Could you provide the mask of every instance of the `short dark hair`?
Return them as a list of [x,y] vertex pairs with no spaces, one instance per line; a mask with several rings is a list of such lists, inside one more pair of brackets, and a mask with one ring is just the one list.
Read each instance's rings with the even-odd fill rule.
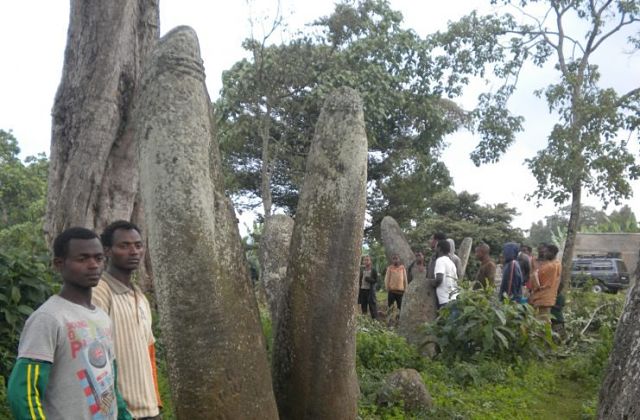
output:
[[558,253],[559,253],[559,249],[556,245],[552,244],[548,244],[547,246],[546,244],[546,249],[551,255],[551,259],[555,259]]
[[480,249],[485,250],[488,254],[490,251],[490,247],[487,243],[483,242],[482,242],[476,246],[476,249]]
[[141,235],[141,231],[137,225],[128,221],[124,220],[119,220],[113,222],[106,227],[100,237],[102,244],[106,249],[112,247],[114,234],[118,229],[129,230],[136,230]]
[[439,240],[436,246],[436,248],[440,250],[441,252],[445,254],[449,254],[451,251],[451,247],[449,242],[445,239],[443,240]]
[[434,239],[438,241],[442,240],[446,240],[447,238],[446,234],[445,234],[441,232],[437,232],[433,233],[433,239]]
[[72,227],[65,230],[54,239],[53,245],[54,257],[59,258],[66,258],[69,247],[69,242],[73,239],[80,239],[84,240],[97,239],[98,235],[93,231],[83,227]]
[[526,245],[522,245],[520,248],[521,250],[525,250],[529,252],[532,252],[532,248],[530,246]]

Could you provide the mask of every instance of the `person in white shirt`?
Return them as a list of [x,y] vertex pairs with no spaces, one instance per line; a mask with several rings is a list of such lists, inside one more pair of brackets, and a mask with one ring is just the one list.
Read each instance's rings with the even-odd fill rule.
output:
[[455,264],[449,257],[451,249],[449,242],[446,240],[439,240],[436,246],[437,257],[434,270],[435,280],[433,284],[436,290],[436,294],[438,301],[438,307],[439,309],[456,299],[458,294],[457,271]]

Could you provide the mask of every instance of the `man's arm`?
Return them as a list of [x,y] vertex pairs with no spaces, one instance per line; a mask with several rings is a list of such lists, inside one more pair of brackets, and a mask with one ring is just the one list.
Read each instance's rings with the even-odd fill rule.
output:
[[439,287],[442,283],[444,279],[444,274],[446,270],[446,266],[445,266],[443,261],[439,258],[435,260],[434,269],[434,279],[432,282],[433,287],[435,288]]
[[159,407],[163,406],[160,395],[158,382],[157,375],[157,368],[155,348],[155,344],[149,344],[149,353],[152,370],[154,385],[158,406]]
[[48,382],[52,364],[48,362],[24,358],[19,358],[16,362],[9,379],[7,392],[10,408],[13,415],[16,420],[31,420],[35,419],[42,420],[46,419],[42,406],[46,387]]
[[435,276],[435,281],[433,281],[433,287],[435,288],[439,287],[442,283],[444,279],[444,274],[442,273],[436,273]]

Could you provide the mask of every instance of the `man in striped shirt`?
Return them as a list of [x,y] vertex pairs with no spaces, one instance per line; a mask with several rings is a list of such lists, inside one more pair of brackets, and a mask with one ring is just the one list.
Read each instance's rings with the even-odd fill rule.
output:
[[137,419],[155,419],[160,418],[159,408],[161,404],[157,384],[154,344],[155,340],[151,328],[151,312],[149,302],[138,286],[132,282],[133,274],[143,260],[145,251],[140,230],[136,225],[126,221],[117,221],[110,224],[104,231],[101,237],[107,259],[107,267],[93,293],[93,302],[107,313],[113,322],[113,332],[116,355],[119,367],[118,387],[133,417]]

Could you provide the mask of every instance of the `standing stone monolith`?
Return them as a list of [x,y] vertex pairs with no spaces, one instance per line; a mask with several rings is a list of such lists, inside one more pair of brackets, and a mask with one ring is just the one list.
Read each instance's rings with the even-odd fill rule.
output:
[[467,266],[471,251],[472,247],[472,238],[468,237],[465,237],[462,242],[458,250],[458,256],[461,261],[461,271],[460,278],[458,282],[460,285],[465,275]]
[[233,209],[224,194],[218,146],[212,135],[211,103],[205,86],[205,77],[196,33],[189,27],[178,27],[162,38],[152,54],[143,73],[140,100],[136,113],[136,133],[139,143],[140,181],[149,238],[149,249],[153,263],[163,339],[166,349],[173,403],[178,419],[278,419],[259,315],[246,267]]
[[271,317],[274,322],[282,304],[288,287],[286,276],[287,266],[289,254],[289,247],[294,224],[294,220],[289,216],[281,214],[276,214],[266,218],[260,244],[259,260],[261,269],[260,282],[264,288]]
[[359,392],[355,367],[355,305],[358,285],[357,281],[364,225],[367,158],[367,146],[362,101],[354,89],[340,88],[330,94],[324,104],[318,121],[308,157],[304,181],[298,205],[291,243],[287,277],[290,285],[283,309],[278,316],[273,356],[274,372],[274,389],[281,419],[356,419]]
[[389,216],[385,216],[382,220],[381,225],[381,233],[382,241],[385,251],[386,259],[390,262],[393,254],[398,254],[401,260],[401,262],[407,269],[414,260],[415,256],[405,236],[400,227],[393,217]]
[[400,314],[398,330],[399,334],[404,337],[410,343],[418,347],[423,355],[433,357],[436,353],[436,349],[434,344],[430,344],[422,346],[426,336],[423,330],[425,323],[435,321],[438,313],[437,306],[437,300],[435,290],[425,279],[416,279],[410,283],[405,293]]

